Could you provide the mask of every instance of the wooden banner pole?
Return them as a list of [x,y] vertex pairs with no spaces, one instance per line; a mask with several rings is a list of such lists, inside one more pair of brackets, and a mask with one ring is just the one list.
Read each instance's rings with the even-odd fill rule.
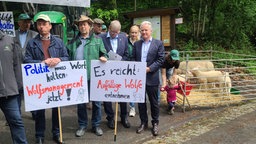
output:
[[62,132],[62,124],[61,120],[60,107],[58,107],[58,115],[59,125],[60,139],[61,144],[63,143]]
[[118,102],[116,102],[115,105],[116,109],[115,107],[115,123],[114,136],[114,141],[116,141],[117,129],[117,124],[118,110]]

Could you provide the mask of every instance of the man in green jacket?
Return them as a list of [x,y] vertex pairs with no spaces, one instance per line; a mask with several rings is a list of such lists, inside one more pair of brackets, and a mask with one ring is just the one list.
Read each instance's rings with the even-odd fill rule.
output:
[[[91,30],[91,29],[93,22],[89,17],[82,15],[81,15],[78,21],[74,21],[78,25],[79,31],[78,35],[72,40],[70,42],[68,45],[69,53],[70,58],[71,56],[71,60],[86,60],[87,66],[88,91],[90,88],[90,74],[91,60],[99,60],[102,62],[106,62],[108,57],[107,53],[101,38],[95,35]],[[92,125],[92,132],[94,132],[97,136],[101,136],[103,133],[102,129],[100,128],[101,118],[101,102],[92,101],[92,117],[91,121]],[[83,104],[79,104],[77,105],[77,109],[78,121],[79,127],[75,134],[78,138],[79,137],[83,136],[88,126],[88,117],[87,112],[86,105],[85,103]]]

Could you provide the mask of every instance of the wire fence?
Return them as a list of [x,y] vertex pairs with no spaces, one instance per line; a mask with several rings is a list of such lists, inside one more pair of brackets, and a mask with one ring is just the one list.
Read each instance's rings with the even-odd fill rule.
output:
[[[256,56],[240,54],[229,53],[217,51],[209,50],[207,51],[180,51],[181,61],[180,67],[177,76],[180,81],[186,81],[185,85],[184,92],[178,95],[178,103],[182,104],[184,108],[187,106],[207,106],[226,105],[243,101],[249,100],[256,99],[256,62]],[[185,88],[188,86],[192,86],[192,90]]]

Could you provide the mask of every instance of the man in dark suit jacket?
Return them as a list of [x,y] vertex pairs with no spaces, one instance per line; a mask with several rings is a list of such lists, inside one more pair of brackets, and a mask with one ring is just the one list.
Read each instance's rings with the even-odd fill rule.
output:
[[[119,21],[117,20],[115,20],[110,23],[109,30],[107,33],[102,34],[98,35],[102,38],[106,51],[108,52],[112,51],[117,54],[121,56],[123,58],[120,60],[127,60],[128,58],[128,40],[125,34],[124,33],[120,33],[121,27],[121,25]],[[107,124],[110,129],[114,129],[114,113],[111,102],[104,102],[104,109],[107,116],[108,123]],[[121,116],[121,121],[122,125],[126,128],[130,128],[130,124],[127,118],[128,114],[127,113],[127,103],[125,103],[121,102],[120,105],[121,113],[120,118]]]
[[[141,40],[135,42],[133,52],[133,57],[135,61],[147,62],[146,73],[147,71],[146,80],[146,92],[148,96],[150,104],[151,109],[152,125],[153,125],[152,132],[153,135],[156,136],[158,135],[159,113],[158,93],[159,85],[159,69],[163,63],[164,61],[164,49],[163,42],[159,40],[154,39],[151,35],[152,33],[152,26],[150,22],[149,21],[146,21],[142,22],[140,27],[141,35]],[[138,105],[141,123],[136,132],[140,133],[145,130],[148,126],[148,120],[147,109],[146,98],[144,103],[139,103]]]

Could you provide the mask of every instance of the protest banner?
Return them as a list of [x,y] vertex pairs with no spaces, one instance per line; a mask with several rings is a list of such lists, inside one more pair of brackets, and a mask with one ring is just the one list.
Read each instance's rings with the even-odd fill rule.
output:
[[90,101],[99,101],[122,102],[130,102],[143,103],[145,100],[145,95],[146,73],[146,62],[117,61],[110,61],[103,63],[97,60],[93,60],[91,63],[91,72],[90,95]]
[[14,23],[13,14],[12,12],[0,12],[0,30],[4,33],[12,37],[15,37],[15,27]]
[[1,0],[3,1],[12,2],[16,2],[31,3],[43,4],[56,5],[70,6],[81,7],[90,7],[90,0]]
[[31,111],[35,110],[51,108],[55,107],[73,105],[75,104],[86,103],[88,102],[88,89],[87,78],[86,61],[83,60],[79,61],[70,61],[60,62],[59,64],[52,68],[49,67],[43,63],[36,63],[22,64],[22,69],[23,85],[25,105],[25,111]]

